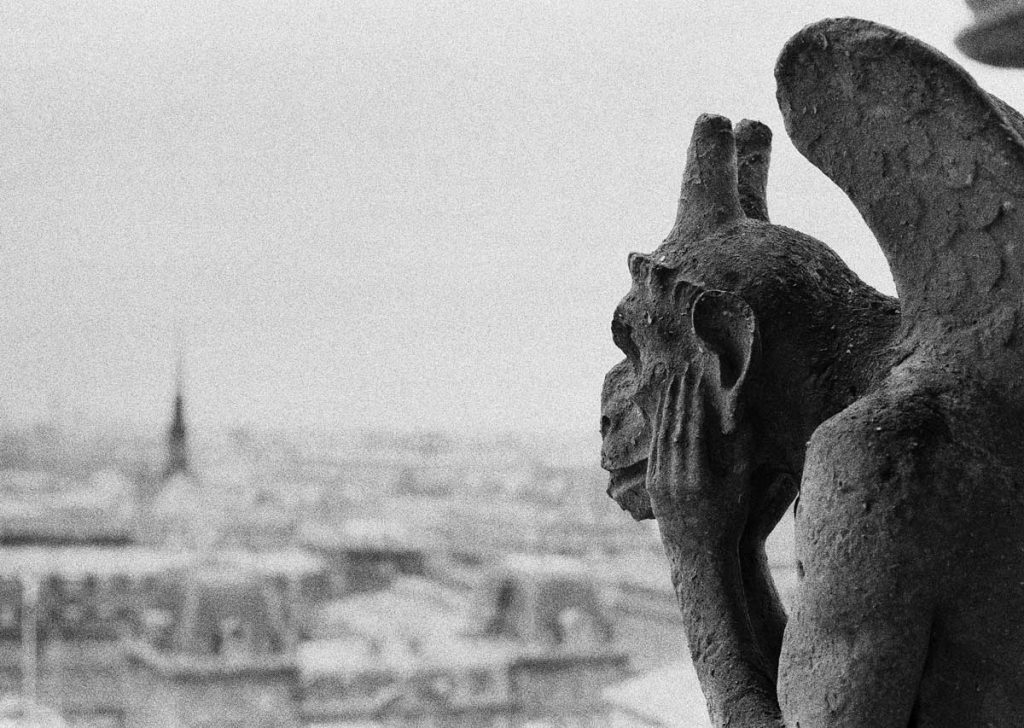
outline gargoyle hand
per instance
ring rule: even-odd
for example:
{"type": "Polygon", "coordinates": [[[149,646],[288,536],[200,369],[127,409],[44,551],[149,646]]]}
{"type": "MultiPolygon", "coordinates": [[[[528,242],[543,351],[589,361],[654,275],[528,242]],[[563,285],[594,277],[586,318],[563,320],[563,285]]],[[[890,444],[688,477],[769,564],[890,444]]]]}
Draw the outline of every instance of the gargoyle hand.
{"type": "Polygon", "coordinates": [[[747,526],[752,498],[750,471],[746,449],[749,440],[740,429],[727,434],[721,432],[714,407],[704,390],[706,376],[700,363],[694,362],[682,373],[669,376],[658,406],[652,430],[652,442],[646,481],[655,515],[662,530],[663,537],[684,548],[735,548],[747,526]]]}

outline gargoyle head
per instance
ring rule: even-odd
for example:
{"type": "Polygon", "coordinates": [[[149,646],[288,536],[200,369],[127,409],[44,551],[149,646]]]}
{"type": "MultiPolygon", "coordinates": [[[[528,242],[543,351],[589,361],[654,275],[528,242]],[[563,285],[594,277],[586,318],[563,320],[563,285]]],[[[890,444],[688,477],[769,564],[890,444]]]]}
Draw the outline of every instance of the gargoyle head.
{"type": "Polygon", "coordinates": [[[725,117],[704,115],[697,120],[691,141],[675,225],[665,242],[652,254],[631,253],[628,262],[633,287],[615,310],[612,323],[613,340],[627,357],[606,376],[602,405],[603,465],[612,474],[608,493],[638,520],[654,515],[643,488],[652,425],[668,383],[673,379],[692,389],[686,414],[689,427],[701,429],[711,469],[695,467],[694,472],[712,472],[716,461],[744,459],[751,477],[764,482],[756,488],[778,519],[795,493],[790,477],[783,493],[774,485],[782,474],[791,475],[802,465],[802,445],[808,434],[804,406],[822,403],[794,402],[793,387],[822,382],[822,399],[831,395],[840,372],[823,370],[822,359],[832,350],[837,326],[853,307],[895,314],[895,303],[862,283],[828,247],[817,240],[769,222],[765,195],[772,133],[759,122],[743,121],[734,129],[725,117]],[[717,451],[731,441],[729,453],[717,451]]]}

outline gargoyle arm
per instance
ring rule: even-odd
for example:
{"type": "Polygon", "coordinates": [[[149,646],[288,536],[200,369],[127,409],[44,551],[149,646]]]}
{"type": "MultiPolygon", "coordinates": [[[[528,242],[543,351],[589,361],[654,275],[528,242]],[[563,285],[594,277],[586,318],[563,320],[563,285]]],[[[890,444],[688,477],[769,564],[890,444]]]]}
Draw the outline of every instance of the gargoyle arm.
{"type": "Polygon", "coordinates": [[[719,407],[709,395],[718,379],[704,367],[695,363],[667,384],[652,427],[652,445],[648,465],[647,481],[653,508],[671,568],[672,580],[682,612],[691,656],[715,725],[730,725],[739,728],[782,728],[776,690],[776,660],[768,661],[749,610],[739,549],[749,506],[749,478],[739,453],[745,451],[743,436],[727,439],[730,445],[719,442],[705,420],[715,418],[719,407]],[[731,461],[735,467],[719,468],[711,463],[731,461]]]}
{"type": "Polygon", "coordinates": [[[772,577],[765,550],[763,540],[740,542],[739,559],[748,614],[756,643],[764,659],[765,667],[773,681],[777,679],[779,659],[787,620],[787,616],[772,577]]]}
{"type": "Polygon", "coordinates": [[[673,583],[679,597],[691,655],[706,698],[713,723],[741,728],[783,728],[776,693],[774,673],[767,664],[756,640],[748,614],[739,559],[735,550],[713,547],[702,550],[675,546],[670,538],[663,538],[671,567],[673,583]]]}

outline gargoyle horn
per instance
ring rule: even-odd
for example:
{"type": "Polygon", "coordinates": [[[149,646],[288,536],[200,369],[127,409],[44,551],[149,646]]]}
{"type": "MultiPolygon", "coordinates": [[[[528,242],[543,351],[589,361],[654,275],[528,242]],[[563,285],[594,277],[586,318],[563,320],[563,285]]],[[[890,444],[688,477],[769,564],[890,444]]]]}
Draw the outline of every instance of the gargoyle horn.
{"type": "Polygon", "coordinates": [[[749,218],[769,222],[767,203],[767,185],[771,151],[772,134],[770,128],[760,122],[744,119],[735,126],[735,137],[737,149],[738,183],[739,200],[744,213],[749,218]]]}
{"type": "Polygon", "coordinates": [[[696,240],[724,224],[743,217],[738,190],[736,142],[730,120],[718,115],[703,114],[696,121],[687,154],[687,159],[675,223],[668,240],[696,240]]]}
{"type": "Polygon", "coordinates": [[[964,330],[992,314],[1011,321],[1021,311],[1024,270],[1024,119],[1007,105],[982,91],[964,69],[931,47],[890,28],[861,20],[845,18],[821,21],[802,30],[785,46],[777,65],[778,99],[788,132],[798,150],[845,191],[875,235],[888,260],[902,305],[904,334],[964,330]]]}

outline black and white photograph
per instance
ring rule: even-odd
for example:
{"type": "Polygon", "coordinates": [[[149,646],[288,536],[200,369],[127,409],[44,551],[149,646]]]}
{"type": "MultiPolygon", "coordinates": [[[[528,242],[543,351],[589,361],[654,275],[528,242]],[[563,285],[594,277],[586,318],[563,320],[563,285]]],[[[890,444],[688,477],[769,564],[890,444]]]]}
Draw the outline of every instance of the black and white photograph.
{"type": "Polygon", "coordinates": [[[1024,0],[528,0],[492,3],[467,0],[8,0],[0,15],[0,728],[1024,728],[1024,0]]]}

